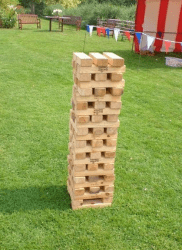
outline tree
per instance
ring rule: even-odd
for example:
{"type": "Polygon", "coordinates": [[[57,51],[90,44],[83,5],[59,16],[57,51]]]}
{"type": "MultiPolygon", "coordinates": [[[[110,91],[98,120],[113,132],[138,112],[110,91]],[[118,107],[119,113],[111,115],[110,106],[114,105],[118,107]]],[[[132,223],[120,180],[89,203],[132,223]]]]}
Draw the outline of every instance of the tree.
{"type": "Polygon", "coordinates": [[[50,5],[50,4],[54,4],[58,3],[60,4],[65,8],[73,8],[77,6],[79,4],[85,0],[46,0],[46,3],[50,5]]]}
{"type": "Polygon", "coordinates": [[[107,3],[115,5],[125,5],[127,6],[131,5],[136,4],[137,0],[86,0],[81,2],[85,2],[89,3],[92,2],[103,3],[107,3]]]}
{"type": "Polygon", "coordinates": [[[34,14],[35,14],[35,5],[38,4],[39,4],[44,1],[40,0],[19,0],[20,4],[25,8],[30,8],[31,9],[31,13],[34,14]]]}
{"type": "Polygon", "coordinates": [[[63,7],[68,8],[73,8],[77,6],[77,5],[81,3],[81,1],[79,0],[61,0],[60,2],[63,7]]]}
{"type": "MultiPolygon", "coordinates": [[[[83,1],[84,0],[19,0],[20,4],[24,7],[26,8],[30,8],[31,9],[31,13],[34,14],[35,14],[35,8],[42,4],[42,5],[46,5],[46,4],[50,5],[51,4],[55,4],[59,3],[60,4],[65,8],[71,8],[75,7],[83,1]]],[[[2,0],[0,0],[0,1],[4,1],[2,0]]]]}

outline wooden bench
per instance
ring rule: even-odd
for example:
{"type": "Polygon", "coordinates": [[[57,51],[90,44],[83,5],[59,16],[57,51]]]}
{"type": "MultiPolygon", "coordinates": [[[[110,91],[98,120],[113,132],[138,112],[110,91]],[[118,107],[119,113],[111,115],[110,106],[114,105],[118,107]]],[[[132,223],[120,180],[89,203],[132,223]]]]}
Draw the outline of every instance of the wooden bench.
{"type": "Polygon", "coordinates": [[[135,29],[135,23],[134,21],[130,21],[117,19],[113,19],[103,20],[99,18],[97,20],[97,26],[100,26],[110,28],[111,30],[110,34],[113,36],[113,29],[115,28],[119,28],[121,30],[120,33],[122,36],[122,40],[124,36],[124,34],[125,31],[129,31],[131,35],[134,35],[135,29]]]}
{"type": "Polygon", "coordinates": [[[129,31],[131,35],[134,35],[135,31],[135,22],[133,21],[123,20],[121,20],[116,23],[116,28],[119,28],[121,30],[120,33],[122,36],[122,40],[124,36],[124,34],[125,31],[129,31]]]}
{"type": "Polygon", "coordinates": [[[81,25],[82,19],[80,16],[73,16],[63,15],[63,17],[68,17],[71,19],[65,19],[61,20],[60,18],[59,24],[59,28],[60,28],[62,21],[64,24],[71,25],[76,25],[76,30],[80,30],[81,29],[81,25]]]}
{"type": "Polygon", "coordinates": [[[37,15],[31,14],[19,14],[18,17],[18,25],[19,29],[22,29],[22,25],[25,24],[37,24],[37,28],[41,28],[41,21],[38,17],[37,15]]]}
{"type": "Polygon", "coordinates": [[[111,29],[109,35],[111,35],[113,38],[114,33],[114,29],[116,26],[116,24],[118,20],[121,21],[118,19],[111,19],[103,20],[99,18],[97,18],[97,26],[99,26],[111,29]]]}

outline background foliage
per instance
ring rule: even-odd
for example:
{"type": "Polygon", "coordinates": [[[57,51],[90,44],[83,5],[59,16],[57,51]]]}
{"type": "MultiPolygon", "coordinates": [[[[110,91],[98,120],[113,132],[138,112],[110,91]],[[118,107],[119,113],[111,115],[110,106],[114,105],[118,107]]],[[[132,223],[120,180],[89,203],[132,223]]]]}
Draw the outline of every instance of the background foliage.
{"type": "Polygon", "coordinates": [[[12,28],[14,27],[16,23],[16,19],[15,10],[12,6],[8,6],[9,2],[3,1],[1,1],[0,4],[0,27],[3,28],[12,28]]]}
{"type": "Polygon", "coordinates": [[[129,6],[135,4],[136,4],[136,0],[86,0],[81,3],[94,3],[92,2],[101,3],[107,3],[120,6],[120,5],[124,5],[129,6]]]}
{"type": "Polygon", "coordinates": [[[85,27],[87,24],[94,25],[97,23],[97,18],[106,19],[113,18],[118,18],[122,20],[134,20],[135,18],[135,13],[136,7],[135,5],[129,6],[119,6],[113,5],[106,3],[100,4],[98,3],[94,2],[92,3],[88,3],[82,4],[75,8],[64,9],[60,4],[47,6],[43,11],[43,15],[52,15],[53,8],[54,9],[61,9],[63,10],[62,14],[64,15],[68,15],[81,16],[82,18],[82,27],[85,27]]]}
{"type": "MultiPolygon", "coordinates": [[[[19,4],[25,8],[17,8],[17,14],[22,13],[34,13],[40,16],[51,15],[54,9],[59,9],[63,10],[62,15],[70,15],[81,16],[83,21],[82,26],[83,28],[87,24],[96,24],[98,18],[104,19],[113,18],[117,18],[125,20],[134,20],[135,16],[135,8],[136,10],[135,0],[106,0],[108,1],[100,0],[18,0],[0,0],[0,7],[4,9],[10,3],[15,5],[19,4]]],[[[8,12],[7,17],[5,22],[7,27],[13,26],[15,21],[10,17],[8,12]]],[[[2,18],[2,10],[1,14],[0,18],[2,18]]]]}

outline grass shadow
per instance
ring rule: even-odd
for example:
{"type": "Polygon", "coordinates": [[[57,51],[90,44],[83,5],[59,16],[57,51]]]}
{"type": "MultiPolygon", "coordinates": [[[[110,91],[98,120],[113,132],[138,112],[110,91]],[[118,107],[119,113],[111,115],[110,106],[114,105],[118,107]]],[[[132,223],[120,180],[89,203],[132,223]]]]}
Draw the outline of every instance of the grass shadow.
{"type": "Polygon", "coordinates": [[[67,191],[66,185],[62,185],[64,186],[59,186],[37,187],[30,187],[23,189],[17,189],[11,190],[5,189],[0,191],[0,212],[2,213],[6,213],[10,214],[16,211],[40,210],[48,209],[61,210],[61,211],[66,210],[70,208],[70,199],[69,195],[67,191]]]}
{"type": "Polygon", "coordinates": [[[35,30],[34,31],[34,32],[41,33],[45,32],[50,33],[56,33],[54,32],[59,33],[63,33],[61,30],[57,29],[58,30],[55,29],[50,31],[49,29],[45,30],[47,29],[42,30],[44,29],[40,30],[41,29],[37,30],[39,29],[35,30]]]}

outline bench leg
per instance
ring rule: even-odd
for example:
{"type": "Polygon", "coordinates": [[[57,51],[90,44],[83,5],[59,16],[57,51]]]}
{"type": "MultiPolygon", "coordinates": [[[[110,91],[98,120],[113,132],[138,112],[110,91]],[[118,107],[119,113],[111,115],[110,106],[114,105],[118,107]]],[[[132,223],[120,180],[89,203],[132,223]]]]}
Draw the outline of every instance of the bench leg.
{"type": "Polygon", "coordinates": [[[18,28],[21,29],[22,29],[22,24],[18,22],[18,28]]]}

